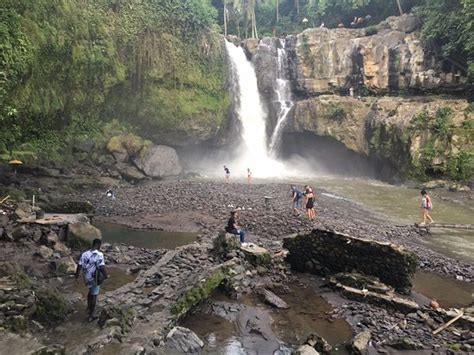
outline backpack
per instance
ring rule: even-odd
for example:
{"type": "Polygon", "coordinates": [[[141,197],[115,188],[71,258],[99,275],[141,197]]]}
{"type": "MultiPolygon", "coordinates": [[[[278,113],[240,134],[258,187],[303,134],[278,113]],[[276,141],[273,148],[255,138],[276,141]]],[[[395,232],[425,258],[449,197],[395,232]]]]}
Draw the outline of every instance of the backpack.
{"type": "Polygon", "coordinates": [[[433,208],[432,202],[430,197],[428,196],[426,196],[426,207],[428,210],[432,210],[433,208]]]}

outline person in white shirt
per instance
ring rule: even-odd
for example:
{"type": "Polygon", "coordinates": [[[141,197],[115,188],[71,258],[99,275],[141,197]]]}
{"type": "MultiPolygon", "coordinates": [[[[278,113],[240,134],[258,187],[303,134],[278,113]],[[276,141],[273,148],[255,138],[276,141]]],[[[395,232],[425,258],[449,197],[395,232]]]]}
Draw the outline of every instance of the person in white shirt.
{"type": "Polygon", "coordinates": [[[108,278],[108,276],[105,270],[105,260],[102,252],[100,252],[101,243],[101,239],[94,239],[92,243],[92,248],[86,251],[81,254],[75,276],[77,280],[82,269],[85,283],[89,290],[87,298],[88,321],[92,321],[98,317],[93,316],[97,300],[97,297],[100,291],[100,286],[104,280],[108,278]]]}

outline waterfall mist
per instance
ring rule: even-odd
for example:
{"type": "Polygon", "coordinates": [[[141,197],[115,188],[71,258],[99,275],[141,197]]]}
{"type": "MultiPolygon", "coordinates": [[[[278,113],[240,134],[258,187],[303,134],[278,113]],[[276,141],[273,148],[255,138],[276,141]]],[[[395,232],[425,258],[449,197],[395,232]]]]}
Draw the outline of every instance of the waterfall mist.
{"type": "Polygon", "coordinates": [[[348,150],[343,144],[332,139],[304,133],[283,133],[289,114],[294,104],[288,74],[288,60],[284,47],[285,43],[281,40],[277,53],[278,67],[274,85],[277,121],[273,130],[267,140],[267,113],[260,96],[255,69],[246,56],[243,48],[227,41],[225,43],[228,56],[230,74],[231,94],[234,102],[233,106],[237,127],[231,131],[234,136],[226,141],[231,142],[221,148],[200,146],[191,146],[181,151],[184,165],[188,168],[209,176],[223,176],[223,165],[229,166],[233,177],[246,178],[247,168],[251,170],[254,177],[269,178],[311,177],[332,174],[373,175],[372,166],[368,159],[348,150]]]}

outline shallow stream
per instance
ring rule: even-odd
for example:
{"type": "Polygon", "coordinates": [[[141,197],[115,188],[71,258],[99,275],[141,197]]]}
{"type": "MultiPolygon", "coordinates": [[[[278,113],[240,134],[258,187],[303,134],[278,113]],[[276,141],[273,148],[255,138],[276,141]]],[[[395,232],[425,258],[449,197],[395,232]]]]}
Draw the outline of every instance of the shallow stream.
{"type": "Polygon", "coordinates": [[[189,244],[193,242],[197,239],[197,233],[181,232],[171,232],[155,230],[143,230],[128,228],[128,227],[117,224],[96,221],[92,224],[102,231],[102,241],[109,243],[121,243],[138,247],[153,249],[173,249],[179,246],[189,244]]]}
{"type": "Polygon", "coordinates": [[[311,333],[316,333],[325,338],[333,348],[332,354],[348,354],[342,343],[351,339],[353,335],[350,325],[344,319],[331,319],[329,314],[332,309],[331,305],[319,294],[320,289],[309,275],[300,275],[291,292],[278,295],[289,305],[289,309],[276,309],[264,304],[256,296],[248,295],[237,301],[229,298],[219,292],[215,293],[211,299],[213,301],[245,305],[247,309],[238,311],[237,321],[232,322],[202,309],[183,319],[181,325],[193,330],[205,343],[204,354],[291,354],[294,349],[303,343],[311,333]],[[246,325],[255,322],[257,331],[246,329],[246,325]]]}
{"type": "MultiPolygon", "coordinates": [[[[413,224],[420,221],[420,190],[402,186],[396,186],[373,180],[360,178],[322,177],[313,180],[312,184],[316,189],[319,187],[331,191],[334,198],[344,198],[356,203],[377,214],[373,222],[378,223],[381,219],[392,223],[413,224]]],[[[426,246],[447,256],[469,262],[474,262],[474,231],[463,229],[451,229],[431,228],[432,236],[426,240],[426,246]]],[[[470,224],[474,222],[474,201],[466,199],[457,200],[450,197],[450,192],[435,192],[431,194],[434,208],[431,214],[435,222],[455,224],[470,224]]]]}

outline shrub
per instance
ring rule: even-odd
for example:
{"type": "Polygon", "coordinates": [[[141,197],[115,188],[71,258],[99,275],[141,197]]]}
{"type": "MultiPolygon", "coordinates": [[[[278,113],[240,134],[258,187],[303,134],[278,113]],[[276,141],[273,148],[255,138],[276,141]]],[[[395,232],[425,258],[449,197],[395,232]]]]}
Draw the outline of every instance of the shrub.
{"type": "Polygon", "coordinates": [[[368,36],[374,35],[378,33],[378,28],[375,26],[370,26],[365,29],[365,35],[368,36]]]}

